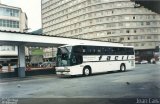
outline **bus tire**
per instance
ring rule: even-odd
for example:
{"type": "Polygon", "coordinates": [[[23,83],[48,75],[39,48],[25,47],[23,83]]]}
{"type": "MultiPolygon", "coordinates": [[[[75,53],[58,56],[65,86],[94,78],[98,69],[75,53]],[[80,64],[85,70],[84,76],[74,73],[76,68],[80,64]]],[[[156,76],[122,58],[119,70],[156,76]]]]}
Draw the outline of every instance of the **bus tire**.
{"type": "Polygon", "coordinates": [[[88,65],[87,67],[84,67],[83,71],[83,75],[86,76],[92,75],[91,74],[91,69],[88,65]]]}
{"type": "Polygon", "coordinates": [[[126,71],[126,67],[124,63],[123,62],[120,66],[120,70],[121,72],[125,72],[126,71]]]}

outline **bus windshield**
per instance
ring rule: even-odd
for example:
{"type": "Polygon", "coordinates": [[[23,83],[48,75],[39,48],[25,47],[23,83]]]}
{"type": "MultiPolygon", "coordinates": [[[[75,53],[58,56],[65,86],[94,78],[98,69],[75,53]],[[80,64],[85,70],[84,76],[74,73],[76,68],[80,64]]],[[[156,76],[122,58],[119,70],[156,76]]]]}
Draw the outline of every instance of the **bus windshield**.
{"type": "Polygon", "coordinates": [[[62,47],[58,48],[57,55],[57,67],[66,66],[71,66],[81,64],[83,60],[82,55],[82,47],[80,46],[74,46],[72,47],[68,46],[66,47],[62,47]]]}
{"type": "Polygon", "coordinates": [[[69,66],[70,65],[69,58],[70,60],[70,55],[72,47],[68,46],[69,47],[62,47],[58,48],[57,55],[57,66],[69,66]]]}

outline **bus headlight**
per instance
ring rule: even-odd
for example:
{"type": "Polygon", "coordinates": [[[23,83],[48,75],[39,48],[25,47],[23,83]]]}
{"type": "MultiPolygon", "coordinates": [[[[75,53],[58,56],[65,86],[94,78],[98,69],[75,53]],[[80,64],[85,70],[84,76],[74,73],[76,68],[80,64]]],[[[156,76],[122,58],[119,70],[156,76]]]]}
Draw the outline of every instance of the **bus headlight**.
{"type": "Polygon", "coordinates": [[[70,68],[69,70],[68,67],[64,67],[64,70],[68,72],[70,72],[70,68]]]}

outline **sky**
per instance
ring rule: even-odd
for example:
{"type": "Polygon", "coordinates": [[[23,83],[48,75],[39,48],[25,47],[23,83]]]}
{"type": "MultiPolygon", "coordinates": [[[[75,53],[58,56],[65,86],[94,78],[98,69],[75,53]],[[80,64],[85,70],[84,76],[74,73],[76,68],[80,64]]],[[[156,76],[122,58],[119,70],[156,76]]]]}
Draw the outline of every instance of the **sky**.
{"type": "Polygon", "coordinates": [[[0,0],[2,4],[10,5],[11,6],[19,7],[23,10],[22,11],[26,13],[28,18],[28,28],[30,28],[29,32],[30,31],[33,31],[38,29],[41,28],[41,0],[0,0]]]}

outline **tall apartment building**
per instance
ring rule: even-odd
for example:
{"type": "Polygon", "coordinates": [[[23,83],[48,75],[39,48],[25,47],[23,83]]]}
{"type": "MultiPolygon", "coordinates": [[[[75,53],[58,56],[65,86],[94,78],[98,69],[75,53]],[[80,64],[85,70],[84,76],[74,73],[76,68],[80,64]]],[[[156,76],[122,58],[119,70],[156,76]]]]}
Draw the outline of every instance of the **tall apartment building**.
{"type": "MultiPolygon", "coordinates": [[[[27,15],[21,10],[21,8],[10,6],[3,4],[0,3],[0,30],[5,31],[3,30],[10,31],[25,32],[25,31],[28,27],[27,15]]],[[[2,45],[4,46],[0,46],[0,64],[3,63],[4,63],[8,62],[17,60],[17,57],[18,53],[17,46],[10,46],[2,45]]]]}
{"type": "Polygon", "coordinates": [[[122,43],[127,46],[135,46],[136,54],[139,61],[143,59],[150,60],[154,55],[155,49],[160,43],[160,15],[139,5],[129,0],[42,0],[42,23],[43,33],[48,35],[55,36],[59,36],[75,38],[99,40],[103,41],[118,42],[122,43]]]}

